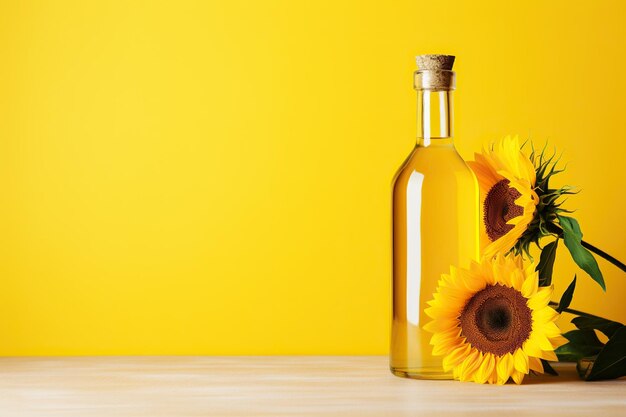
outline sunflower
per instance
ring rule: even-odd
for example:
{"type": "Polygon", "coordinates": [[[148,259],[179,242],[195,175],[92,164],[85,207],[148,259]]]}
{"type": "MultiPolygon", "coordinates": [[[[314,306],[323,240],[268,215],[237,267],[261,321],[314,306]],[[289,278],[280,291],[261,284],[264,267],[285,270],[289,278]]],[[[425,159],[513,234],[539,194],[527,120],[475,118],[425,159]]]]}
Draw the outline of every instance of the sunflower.
{"type": "Polygon", "coordinates": [[[522,152],[518,137],[507,136],[484,149],[483,153],[475,153],[475,161],[468,162],[476,175],[479,183],[482,218],[481,227],[481,245],[484,249],[484,254],[489,257],[493,257],[498,252],[506,253],[511,250],[526,231],[534,218],[539,198],[535,191],[536,175],[535,168],[531,160],[522,152]]]}
{"type": "Polygon", "coordinates": [[[560,315],[548,305],[553,291],[552,287],[538,287],[538,278],[533,263],[523,269],[521,257],[512,255],[506,256],[499,254],[492,258],[484,257],[481,263],[472,262],[470,269],[452,268],[450,274],[442,274],[433,300],[429,301],[425,313],[433,319],[423,327],[433,334],[430,343],[433,347],[433,355],[443,356],[443,367],[446,372],[452,372],[455,379],[480,383],[505,384],[511,377],[518,385],[530,370],[543,374],[542,359],[556,361],[555,348],[567,342],[554,322],[560,315]]]}

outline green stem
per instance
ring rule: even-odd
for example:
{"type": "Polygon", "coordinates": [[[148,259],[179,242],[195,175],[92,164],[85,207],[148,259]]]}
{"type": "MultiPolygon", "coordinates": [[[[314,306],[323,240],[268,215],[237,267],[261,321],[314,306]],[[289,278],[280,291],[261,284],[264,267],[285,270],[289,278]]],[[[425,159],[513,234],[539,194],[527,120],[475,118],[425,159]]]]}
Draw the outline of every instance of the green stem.
{"type": "MultiPolygon", "coordinates": [[[[576,315],[591,318],[599,319],[603,319],[602,317],[598,316],[588,313],[573,309],[567,308],[566,308],[561,311],[576,315]]],[[[550,301],[548,305],[555,306],[555,307],[559,305],[559,303],[552,301],[550,301]]]]}
{"type": "MultiPolygon", "coordinates": [[[[585,241],[581,240],[582,246],[611,263],[620,269],[624,272],[626,272],[626,265],[614,257],[585,241]]],[[[558,226],[552,223],[551,222],[549,229],[552,232],[556,234],[559,238],[563,239],[563,230],[558,226]]]]}
{"type": "Polygon", "coordinates": [[[592,245],[588,243],[581,239],[582,246],[613,264],[626,273],[626,265],[607,253],[592,245]]]}

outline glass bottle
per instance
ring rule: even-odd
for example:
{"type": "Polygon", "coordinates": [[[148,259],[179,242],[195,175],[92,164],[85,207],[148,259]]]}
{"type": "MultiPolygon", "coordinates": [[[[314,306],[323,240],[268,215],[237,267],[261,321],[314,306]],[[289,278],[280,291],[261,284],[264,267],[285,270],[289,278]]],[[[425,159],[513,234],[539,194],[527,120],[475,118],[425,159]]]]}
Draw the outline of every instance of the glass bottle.
{"type": "Polygon", "coordinates": [[[459,155],[453,144],[453,117],[452,94],[455,87],[455,73],[451,70],[455,57],[444,55],[424,55],[417,57],[418,69],[414,75],[414,85],[418,95],[418,141],[414,149],[396,174],[393,186],[393,309],[390,366],[392,373],[398,376],[422,379],[449,379],[453,376],[442,369],[442,357],[432,355],[432,347],[429,343],[431,335],[422,328],[431,319],[423,312],[432,297],[441,274],[450,272],[450,265],[465,267],[479,256],[479,206],[478,185],[474,174],[459,155]]]}

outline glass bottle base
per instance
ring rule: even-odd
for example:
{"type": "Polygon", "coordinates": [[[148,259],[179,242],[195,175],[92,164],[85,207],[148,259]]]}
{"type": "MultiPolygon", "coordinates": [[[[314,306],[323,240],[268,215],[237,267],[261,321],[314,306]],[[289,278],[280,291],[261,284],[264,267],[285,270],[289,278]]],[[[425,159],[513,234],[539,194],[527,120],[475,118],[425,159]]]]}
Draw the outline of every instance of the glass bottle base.
{"type": "Polygon", "coordinates": [[[413,379],[432,380],[453,380],[453,377],[452,373],[443,371],[443,369],[431,368],[400,368],[390,367],[391,372],[396,376],[400,377],[413,379]]]}

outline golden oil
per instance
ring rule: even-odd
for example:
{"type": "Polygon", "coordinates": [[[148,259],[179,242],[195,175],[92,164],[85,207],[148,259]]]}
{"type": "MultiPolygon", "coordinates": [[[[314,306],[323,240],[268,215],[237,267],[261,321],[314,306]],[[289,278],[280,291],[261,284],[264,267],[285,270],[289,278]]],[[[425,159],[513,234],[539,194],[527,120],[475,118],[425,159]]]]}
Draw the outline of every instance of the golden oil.
{"type": "Polygon", "coordinates": [[[422,328],[430,320],[423,311],[436,290],[437,283],[442,273],[448,273],[451,266],[468,267],[471,260],[477,260],[479,252],[479,201],[477,181],[473,173],[455,149],[452,137],[452,92],[454,88],[454,74],[451,70],[454,57],[438,55],[419,56],[415,87],[418,92],[418,144],[395,176],[393,188],[393,308],[390,367],[394,375],[424,379],[448,379],[453,376],[442,369],[442,357],[432,356],[431,335],[422,328]]]}

